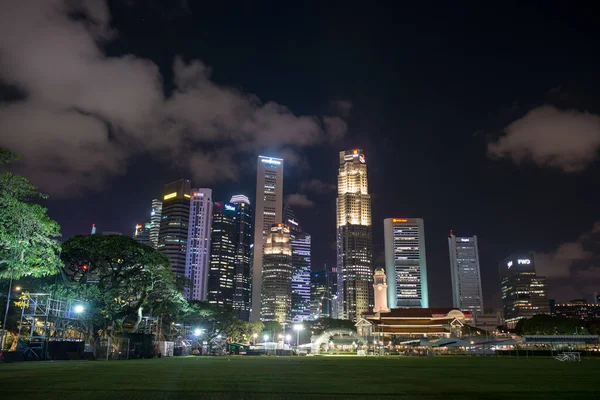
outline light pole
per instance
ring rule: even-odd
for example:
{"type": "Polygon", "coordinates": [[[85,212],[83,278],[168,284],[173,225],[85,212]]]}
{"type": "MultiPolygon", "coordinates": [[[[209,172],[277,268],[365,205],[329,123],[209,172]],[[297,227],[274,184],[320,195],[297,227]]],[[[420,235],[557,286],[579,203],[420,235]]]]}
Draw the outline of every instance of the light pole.
{"type": "Polygon", "coordinates": [[[263,336],[265,348],[265,351],[268,355],[268,349],[267,340],[269,339],[269,335],[266,334],[263,336]]]}
{"type": "Polygon", "coordinates": [[[254,342],[255,347],[256,345],[256,340],[258,336],[258,333],[254,333],[253,336],[254,342]]]}
{"type": "Polygon", "coordinates": [[[300,331],[304,329],[303,325],[299,324],[295,324],[293,327],[294,331],[295,329],[297,333],[297,339],[296,346],[298,349],[299,345],[299,337],[300,331]]]}

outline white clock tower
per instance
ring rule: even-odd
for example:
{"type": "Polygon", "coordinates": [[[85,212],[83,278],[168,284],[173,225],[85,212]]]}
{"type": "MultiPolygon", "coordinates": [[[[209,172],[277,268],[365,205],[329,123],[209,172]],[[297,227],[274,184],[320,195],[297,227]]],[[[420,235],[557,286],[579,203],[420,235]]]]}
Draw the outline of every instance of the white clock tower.
{"type": "Polygon", "coordinates": [[[374,290],[374,307],[373,312],[389,312],[387,300],[387,287],[385,270],[382,268],[377,268],[374,273],[374,282],[373,286],[374,290]]]}

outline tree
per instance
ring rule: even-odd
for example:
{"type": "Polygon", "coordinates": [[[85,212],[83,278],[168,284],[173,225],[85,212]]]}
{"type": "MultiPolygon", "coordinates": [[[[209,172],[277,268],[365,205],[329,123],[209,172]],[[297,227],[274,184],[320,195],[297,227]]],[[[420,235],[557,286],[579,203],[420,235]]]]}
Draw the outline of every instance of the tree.
{"type": "Polygon", "coordinates": [[[515,332],[520,335],[572,335],[577,333],[582,334],[586,334],[585,323],[578,319],[540,314],[527,319],[520,319],[515,328],[515,332]]]}
{"type": "MultiPolygon", "coordinates": [[[[4,170],[0,175],[0,278],[41,277],[58,273],[60,269],[60,260],[58,255],[60,251],[60,246],[56,238],[60,236],[60,228],[58,224],[47,216],[46,208],[32,202],[47,197],[39,192],[27,179],[21,176],[4,170]]],[[[4,150],[0,149],[0,166],[18,160],[18,156],[4,150]]]]}
{"type": "Polygon", "coordinates": [[[92,285],[97,287],[102,296],[102,310],[106,323],[116,324],[116,328],[125,331],[136,332],[144,315],[157,315],[154,313],[169,310],[168,303],[181,297],[174,275],[171,271],[169,262],[165,255],[148,246],[140,244],[131,238],[117,235],[89,235],[87,236],[76,236],[63,243],[63,258],[65,279],[75,285],[92,285]]]}

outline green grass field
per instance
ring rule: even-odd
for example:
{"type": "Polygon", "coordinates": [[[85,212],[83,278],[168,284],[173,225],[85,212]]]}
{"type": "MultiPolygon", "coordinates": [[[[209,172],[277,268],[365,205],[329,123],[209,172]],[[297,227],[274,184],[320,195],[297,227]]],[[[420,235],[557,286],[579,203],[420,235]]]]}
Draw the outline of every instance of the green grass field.
{"type": "Polygon", "coordinates": [[[565,399],[589,399],[600,398],[600,359],[585,359],[577,363],[561,363],[553,359],[477,357],[437,357],[433,358],[393,357],[236,357],[185,357],[107,362],[99,361],[18,363],[0,365],[0,399],[145,399],[379,399],[401,398],[406,399],[529,399],[542,398],[565,399]]]}

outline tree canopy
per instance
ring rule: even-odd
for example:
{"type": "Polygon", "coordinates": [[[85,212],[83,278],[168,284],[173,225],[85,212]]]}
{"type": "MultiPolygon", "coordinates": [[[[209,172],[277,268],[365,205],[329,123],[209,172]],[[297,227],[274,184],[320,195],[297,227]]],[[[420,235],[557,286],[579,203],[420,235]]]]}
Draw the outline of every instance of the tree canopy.
{"type": "Polygon", "coordinates": [[[520,335],[572,335],[577,333],[582,334],[588,333],[584,322],[578,319],[540,314],[527,319],[520,319],[516,326],[515,332],[520,335]]]}
{"type": "MultiPolygon", "coordinates": [[[[58,273],[60,269],[60,261],[59,257],[60,245],[56,238],[60,236],[60,227],[56,222],[48,217],[46,208],[32,201],[46,198],[26,178],[8,171],[1,171],[0,176],[0,278],[41,277],[58,273]]],[[[0,148],[0,165],[5,165],[20,158],[0,148]]]]}

